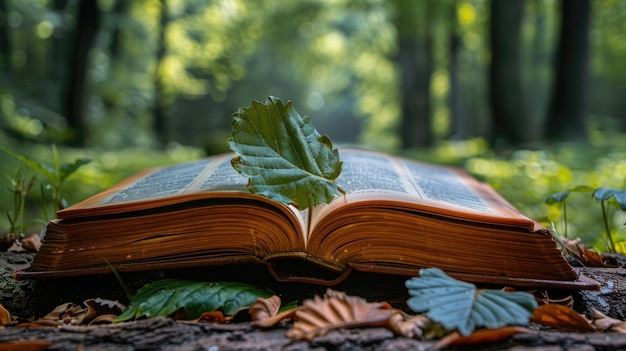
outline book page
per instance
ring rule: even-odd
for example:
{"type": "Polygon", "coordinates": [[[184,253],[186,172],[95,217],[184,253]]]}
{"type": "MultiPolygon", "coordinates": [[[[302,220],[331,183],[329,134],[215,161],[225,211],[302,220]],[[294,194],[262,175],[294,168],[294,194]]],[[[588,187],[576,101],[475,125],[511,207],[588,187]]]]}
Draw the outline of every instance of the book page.
{"type": "Polygon", "coordinates": [[[214,189],[219,189],[223,190],[228,189],[232,189],[241,190],[246,188],[248,179],[237,172],[232,166],[230,161],[233,155],[228,155],[217,159],[207,171],[185,190],[188,191],[200,191],[214,189]]]}
{"type": "Polygon", "coordinates": [[[344,163],[342,172],[336,181],[346,194],[327,205],[318,206],[312,210],[309,232],[318,231],[317,227],[325,217],[333,217],[334,213],[348,210],[360,213],[378,208],[424,212],[451,218],[459,218],[486,223],[514,225],[528,227],[532,226],[532,221],[517,210],[488,185],[479,182],[462,169],[430,164],[371,151],[351,149],[340,149],[340,155],[344,163]]]}
{"type": "Polygon", "coordinates": [[[458,174],[448,169],[404,160],[400,161],[407,171],[409,176],[420,195],[424,198],[447,203],[479,211],[492,212],[491,208],[473,191],[466,184],[460,180],[458,174]]]}
{"type": "Polygon", "coordinates": [[[340,155],[343,162],[342,172],[335,183],[348,194],[370,193],[396,193],[417,195],[415,189],[407,182],[406,177],[401,176],[402,171],[393,159],[385,155],[365,151],[351,150],[344,150],[340,155]]]}
{"type": "Polygon", "coordinates": [[[172,166],[159,169],[116,193],[107,200],[102,202],[104,204],[109,204],[154,198],[180,193],[186,190],[213,161],[211,158],[198,161],[172,166]]]}

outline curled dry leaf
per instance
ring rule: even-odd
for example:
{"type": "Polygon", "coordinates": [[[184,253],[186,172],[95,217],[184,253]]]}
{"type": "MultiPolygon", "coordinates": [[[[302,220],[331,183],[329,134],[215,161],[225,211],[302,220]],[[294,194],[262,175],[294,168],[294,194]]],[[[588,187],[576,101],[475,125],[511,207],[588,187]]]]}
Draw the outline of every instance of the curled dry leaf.
{"type": "Polygon", "coordinates": [[[38,233],[34,233],[22,239],[13,241],[12,246],[7,251],[14,252],[37,252],[41,246],[41,241],[38,233]]]}
{"type": "Polygon", "coordinates": [[[567,306],[555,304],[548,304],[540,306],[535,309],[531,318],[531,322],[532,322],[556,328],[563,330],[581,332],[595,332],[596,328],[583,316],[567,306]]]}
{"type": "Polygon", "coordinates": [[[111,321],[127,307],[116,301],[97,298],[87,300],[81,305],[77,305],[73,303],[65,303],[58,306],[52,311],[39,320],[21,325],[22,326],[37,326],[41,327],[48,326],[73,325],[81,325],[104,324],[108,321],[111,321]]]}
{"type": "Polygon", "coordinates": [[[573,239],[569,239],[561,237],[560,238],[564,245],[566,250],[572,255],[577,258],[580,262],[586,266],[591,267],[604,267],[615,268],[620,266],[616,262],[612,262],[613,260],[611,257],[604,255],[599,254],[593,250],[589,250],[580,238],[573,239]]]}
{"type": "Polygon", "coordinates": [[[607,316],[598,310],[594,309],[591,314],[592,322],[594,326],[603,331],[609,331],[622,333],[626,333],[626,322],[607,316]]]}
{"type": "Polygon", "coordinates": [[[519,326],[507,326],[499,328],[491,329],[485,328],[476,330],[466,337],[456,331],[444,337],[434,345],[436,349],[457,345],[469,345],[495,342],[507,339],[515,334],[534,332],[531,329],[519,326]]]}
{"type": "Polygon", "coordinates": [[[266,298],[258,298],[255,302],[249,309],[250,314],[253,322],[258,321],[265,320],[276,315],[281,307],[281,300],[279,296],[275,295],[266,298]]]}
{"type": "Polygon", "coordinates": [[[12,323],[14,319],[11,314],[4,306],[0,305],[0,325],[5,326],[11,324],[13,324],[12,323]]]}
{"type": "Polygon", "coordinates": [[[312,300],[304,301],[302,308],[295,311],[296,322],[286,334],[289,338],[310,340],[317,336],[323,335],[330,331],[343,328],[372,327],[378,326],[389,327],[393,318],[395,326],[402,314],[399,310],[393,309],[387,302],[370,303],[361,298],[348,295],[328,289],[324,297],[315,296],[312,300]],[[395,316],[400,313],[400,317],[395,316]]]}
{"type": "Polygon", "coordinates": [[[281,305],[281,299],[276,294],[268,298],[258,298],[254,304],[250,307],[249,312],[251,316],[253,326],[264,328],[272,327],[284,320],[290,320],[295,318],[296,311],[303,308],[299,307],[279,312],[281,305]]]}
{"type": "Polygon", "coordinates": [[[556,304],[565,306],[569,308],[573,308],[574,302],[573,296],[571,295],[566,296],[562,298],[556,298],[550,297],[548,291],[541,291],[543,292],[539,292],[539,295],[538,300],[541,305],[552,304],[556,304]]]}

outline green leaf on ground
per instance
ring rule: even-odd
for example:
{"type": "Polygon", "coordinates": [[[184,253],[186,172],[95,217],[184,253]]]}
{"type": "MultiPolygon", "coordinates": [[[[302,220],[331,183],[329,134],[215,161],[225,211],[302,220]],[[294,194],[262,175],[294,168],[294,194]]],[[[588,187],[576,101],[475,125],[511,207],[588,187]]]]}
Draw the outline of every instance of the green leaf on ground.
{"type": "Polygon", "coordinates": [[[326,135],[320,135],[307,117],[301,117],[293,107],[291,101],[284,104],[277,97],[269,97],[264,104],[254,100],[250,106],[239,109],[232,117],[232,134],[228,141],[229,147],[238,155],[232,159],[232,166],[240,173],[249,179],[248,187],[251,192],[262,195],[279,202],[294,205],[302,210],[323,203],[328,203],[344,193],[334,182],[341,172],[342,166],[339,156],[338,150],[332,148],[332,143],[326,135]]]}
{"type": "Polygon", "coordinates": [[[407,281],[406,286],[409,290],[411,297],[407,302],[410,309],[417,313],[426,312],[427,317],[450,330],[457,329],[462,334],[467,336],[479,327],[496,328],[516,324],[527,324],[537,304],[533,295],[525,292],[506,292],[501,290],[477,289],[475,285],[451,278],[438,268],[420,269],[420,276],[407,281]]]}
{"type": "Polygon", "coordinates": [[[215,311],[221,309],[226,316],[231,315],[241,308],[249,307],[260,297],[268,297],[272,295],[271,291],[243,283],[229,282],[201,282],[171,279],[165,279],[146,284],[132,298],[128,307],[115,321],[119,322],[144,317],[148,318],[160,316],[166,317],[183,308],[188,319],[198,318],[202,313],[215,311]]]}

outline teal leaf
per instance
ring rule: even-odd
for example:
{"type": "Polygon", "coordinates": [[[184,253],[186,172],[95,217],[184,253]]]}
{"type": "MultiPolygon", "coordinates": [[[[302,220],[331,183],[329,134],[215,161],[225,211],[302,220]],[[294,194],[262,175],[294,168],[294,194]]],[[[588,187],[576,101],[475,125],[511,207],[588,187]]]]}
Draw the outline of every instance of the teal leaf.
{"type": "Polygon", "coordinates": [[[146,284],[132,298],[128,307],[115,321],[119,322],[144,317],[148,318],[160,316],[166,317],[183,308],[188,319],[198,318],[202,313],[215,311],[221,309],[225,315],[231,315],[241,308],[249,307],[260,297],[268,297],[272,295],[271,291],[243,283],[227,282],[200,282],[172,279],[165,279],[146,284]]]}
{"type": "Polygon", "coordinates": [[[533,295],[525,292],[505,292],[501,290],[484,289],[480,290],[474,285],[451,278],[438,268],[420,269],[420,276],[407,281],[406,286],[409,290],[411,297],[407,302],[410,309],[417,313],[426,312],[427,317],[450,330],[456,329],[462,334],[467,336],[480,327],[495,328],[515,324],[527,324],[537,304],[533,295]]]}
{"type": "Polygon", "coordinates": [[[567,199],[571,193],[572,192],[581,192],[590,191],[593,189],[589,186],[585,185],[579,185],[571,188],[565,191],[555,193],[548,196],[545,201],[547,205],[548,204],[561,203],[567,199]]]}
{"type": "Polygon", "coordinates": [[[554,193],[549,195],[546,200],[546,204],[549,204],[560,203],[566,200],[566,198],[570,195],[570,191],[564,191],[562,192],[554,193]]]}
{"type": "Polygon", "coordinates": [[[620,208],[624,211],[626,211],[626,190],[617,189],[611,188],[602,187],[594,190],[593,195],[596,199],[597,202],[606,201],[612,199],[610,198],[615,198],[620,208]]]}
{"type": "Polygon", "coordinates": [[[338,150],[332,148],[332,143],[326,135],[320,135],[307,117],[301,117],[293,107],[291,101],[284,104],[277,97],[269,97],[264,104],[254,100],[250,106],[238,110],[232,117],[232,134],[228,142],[229,146],[237,155],[231,162],[234,168],[249,179],[248,187],[251,192],[262,195],[279,202],[296,205],[301,210],[322,203],[328,203],[344,192],[334,183],[342,168],[342,163],[339,158],[338,150]]]}

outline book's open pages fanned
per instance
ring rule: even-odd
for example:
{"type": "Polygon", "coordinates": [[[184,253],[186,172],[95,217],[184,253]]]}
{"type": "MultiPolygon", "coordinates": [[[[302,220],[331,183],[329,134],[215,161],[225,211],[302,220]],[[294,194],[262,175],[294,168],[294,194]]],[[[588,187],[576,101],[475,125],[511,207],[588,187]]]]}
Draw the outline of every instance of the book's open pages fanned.
{"type": "Polygon", "coordinates": [[[58,219],[49,222],[44,243],[34,260],[30,271],[17,272],[18,278],[79,275],[110,272],[112,267],[120,271],[129,271],[206,266],[210,269],[218,265],[248,263],[266,264],[276,280],[291,280],[333,285],[341,281],[353,270],[377,273],[417,276],[420,268],[437,267],[460,279],[482,283],[574,289],[595,289],[599,285],[576,272],[562,256],[548,230],[522,214],[490,187],[477,181],[461,169],[433,165],[365,150],[347,148],[339,150],[344,169],[336,182],[346,193],[329,204],[303,211],[251,193],[246,189],[247,180],[230,166],[231,153],[178,165],[144,171],[103,192],[57,213],[58,219]]]}

